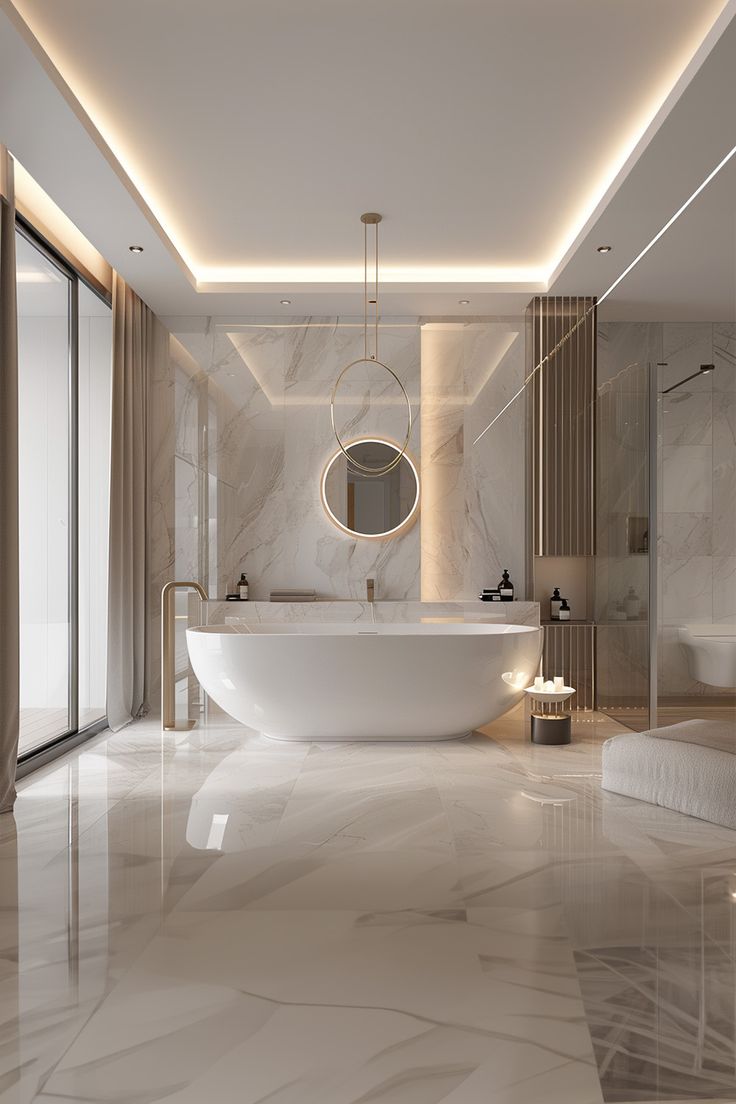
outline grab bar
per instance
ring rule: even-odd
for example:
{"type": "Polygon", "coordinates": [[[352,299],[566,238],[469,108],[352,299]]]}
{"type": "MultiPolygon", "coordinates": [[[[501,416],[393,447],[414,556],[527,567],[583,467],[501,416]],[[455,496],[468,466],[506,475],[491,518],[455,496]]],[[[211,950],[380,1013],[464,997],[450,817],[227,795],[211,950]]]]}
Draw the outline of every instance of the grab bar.
{"type": "Polygon", "coordinates": [[[177,589],[192,589],[197,592],[201,601],[208,601],[208,595],[202,586],[196,581],[170,581],[163,586],[161,594],[161,697],[162,729],[167,730],[176,730],[175,705],[175,655],[173,601],[177,589]]]}

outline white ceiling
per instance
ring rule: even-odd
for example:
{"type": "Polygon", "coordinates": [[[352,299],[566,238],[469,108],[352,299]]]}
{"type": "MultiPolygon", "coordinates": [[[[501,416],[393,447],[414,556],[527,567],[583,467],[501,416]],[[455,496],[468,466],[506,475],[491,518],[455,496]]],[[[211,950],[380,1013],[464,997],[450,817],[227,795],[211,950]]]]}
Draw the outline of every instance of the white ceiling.
{"type": "MultiPolygon", "coordinates": [[[[736,156],[701,195],[656,244],[599,308],[599,317],[611,319],[673,321],[736,321],[736,156]]],[[[602,261],[601,268],[613,268],[617,275],[630,258],[619,249],[608,258],[599,259],[591,247],[587,257],[602,261]]],[[[564,286],[577,286],[578,275],[570,273],[564,286]]],[[[582,252],[576,268],[587,267],[585,256],[582,252]]],[[[641,241],[631,259],[650,238],[646,236],[641,241]]],[[[561,290],[562,280],[554,290],[561,290]]],[[[606,290],[597,284],[596,290],[606,290]]]]}
{"type": "MultiPolygon", "coordinates": [[[[598,291],[641,236],[671,213],[667,189],[657,189],[644,217],[630,182],[669,121],[671,128],[684,99],[736,10],[733,0],[448,0],[374,0],[368,8],[352,0],[208,0],[126,0],[122,5],[80,0],[0,0],[0,137],[102,252],[162,315],[273,314],[287,295],[295,313],[358,313],[363,233],[357,217],[366,208],[382,211],[383,309],[392,314],[514,313],[553,278],[560,290],[598,291]],[[601,232],[616,234],[617,248],[602,264],[590,242],[601,232]],[[126,248],[132,241],[146,245],[144,255],[133,259],[126,248]],[[618,199],[618,215],[604,222],[618,199]]],[[[688,177],[710,167],[710,147],[663,175],[686,194],[688,177]]],[[[736,143],[729,114],[736,90],[732,85],[713,146],[736,143]]]]}

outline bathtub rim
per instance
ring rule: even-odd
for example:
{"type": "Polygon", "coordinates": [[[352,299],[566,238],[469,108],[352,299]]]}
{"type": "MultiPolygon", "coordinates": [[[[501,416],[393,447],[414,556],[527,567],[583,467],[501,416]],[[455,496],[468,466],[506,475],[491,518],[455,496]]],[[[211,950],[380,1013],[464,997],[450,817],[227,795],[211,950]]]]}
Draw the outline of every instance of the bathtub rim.
{"type": "Polygon", "coordinates": [[[372,624],[368,622],[311,622],[307,621],[289,622],[252,622],[244,620],[236,624],[219,624],[187,627],[186,633],[213,636],[272,637],[285,636],[328,637],[342,636],[351,637],[398,637],[437,638],[444,639],[448,637],[491,637],[534,633],[541,634],[543,628],[539,626],[502,622],[389,622],[372,624]]]}

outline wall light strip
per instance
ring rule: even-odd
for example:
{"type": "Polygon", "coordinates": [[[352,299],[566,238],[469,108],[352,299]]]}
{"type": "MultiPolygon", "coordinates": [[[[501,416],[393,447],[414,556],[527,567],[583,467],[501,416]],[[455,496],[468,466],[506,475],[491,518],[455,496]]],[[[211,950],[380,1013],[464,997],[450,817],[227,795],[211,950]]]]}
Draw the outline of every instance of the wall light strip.
{"type": "MultiPolygon", "coordinates": [[[[229,268],[201,267],[196,270],[197,290],[202,291],[218,290],[223,286],[258,285],[264,293],[275,288],[283,294],[291,292],[293,285],[309,288],[315,284],[338,285],[344,291],[344,285],[357,285],[346,290],[353,291],[363,286],[363,267],[325,264],[321,266],[245,266],[229,268]]],[[[465,290],[466,285],[490,285],[487,290],[499,290],[495,285],[508,285],[509,290],[524,289],[530,284],[546,286],[549,274],[549,265],[506,265],[460,266],[440,265],[409,265],[388,267],[383,270],[382,285],[391,289],[404,290],[403,285],[423,285],[427,283],[445,285],[446,292],[457,294],[458,284],[465,290]]]]}
{"type": "Polygon", "coordinates": [[[658,232],[591,307],[586,311],[554,347],[530,372],[519,389],[474,440],[472,445],[476,445],[520,396],[537,373],[577,331],[596,307],[605,301],[680,217],[736,154],[736,144],[730,150],[658,232]]]}
{"type": "MultiPolygon", "coordinates": [[[[320,328],[336,329],[341,328],[356,328],[363,329],[363,322],[344,322],[339,321],[321,322],[308,321],[292,323],[285,322],[265,323],[256,322],[252,323],[235,322],[231,323],[216,323],[216,328],[234,333],[242,330],[255,329],[259,330],[268,329],[287,330],[291,329],[320,328]]],[[[408,323],[392,322],[379,322],[379,328],[388,330],[408,328],[413,329],[419,329],[421,323],[417,322],[408,323]]]]}

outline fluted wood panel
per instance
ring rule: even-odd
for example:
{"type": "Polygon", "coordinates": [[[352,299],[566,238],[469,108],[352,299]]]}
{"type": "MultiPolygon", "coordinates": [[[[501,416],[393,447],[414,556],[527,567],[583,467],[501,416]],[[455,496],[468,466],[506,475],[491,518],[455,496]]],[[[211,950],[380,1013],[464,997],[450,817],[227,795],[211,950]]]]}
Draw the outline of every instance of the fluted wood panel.
{"type": "Polygon", "coordinates": [[[595,553],[594,493],[595,479],[594,418],[596,353],[596,299],[589,297],[559,296],[534,298],[529,307],[529,371],[534,373],[529,391],[532,451],[530,500],[534,555],[585,556],[595,553]]]}
{"type": "Polygon", "coordinates": [[[595,705],[595,626],[588,624],[575,624],[571,622],[544,625],[544,649],[543,668],[545,677],[552,678],[556,675],[563,675],[567,683],[576,689],[576,693],[564,707],[573,710],[593,710],[595,705]]]}

